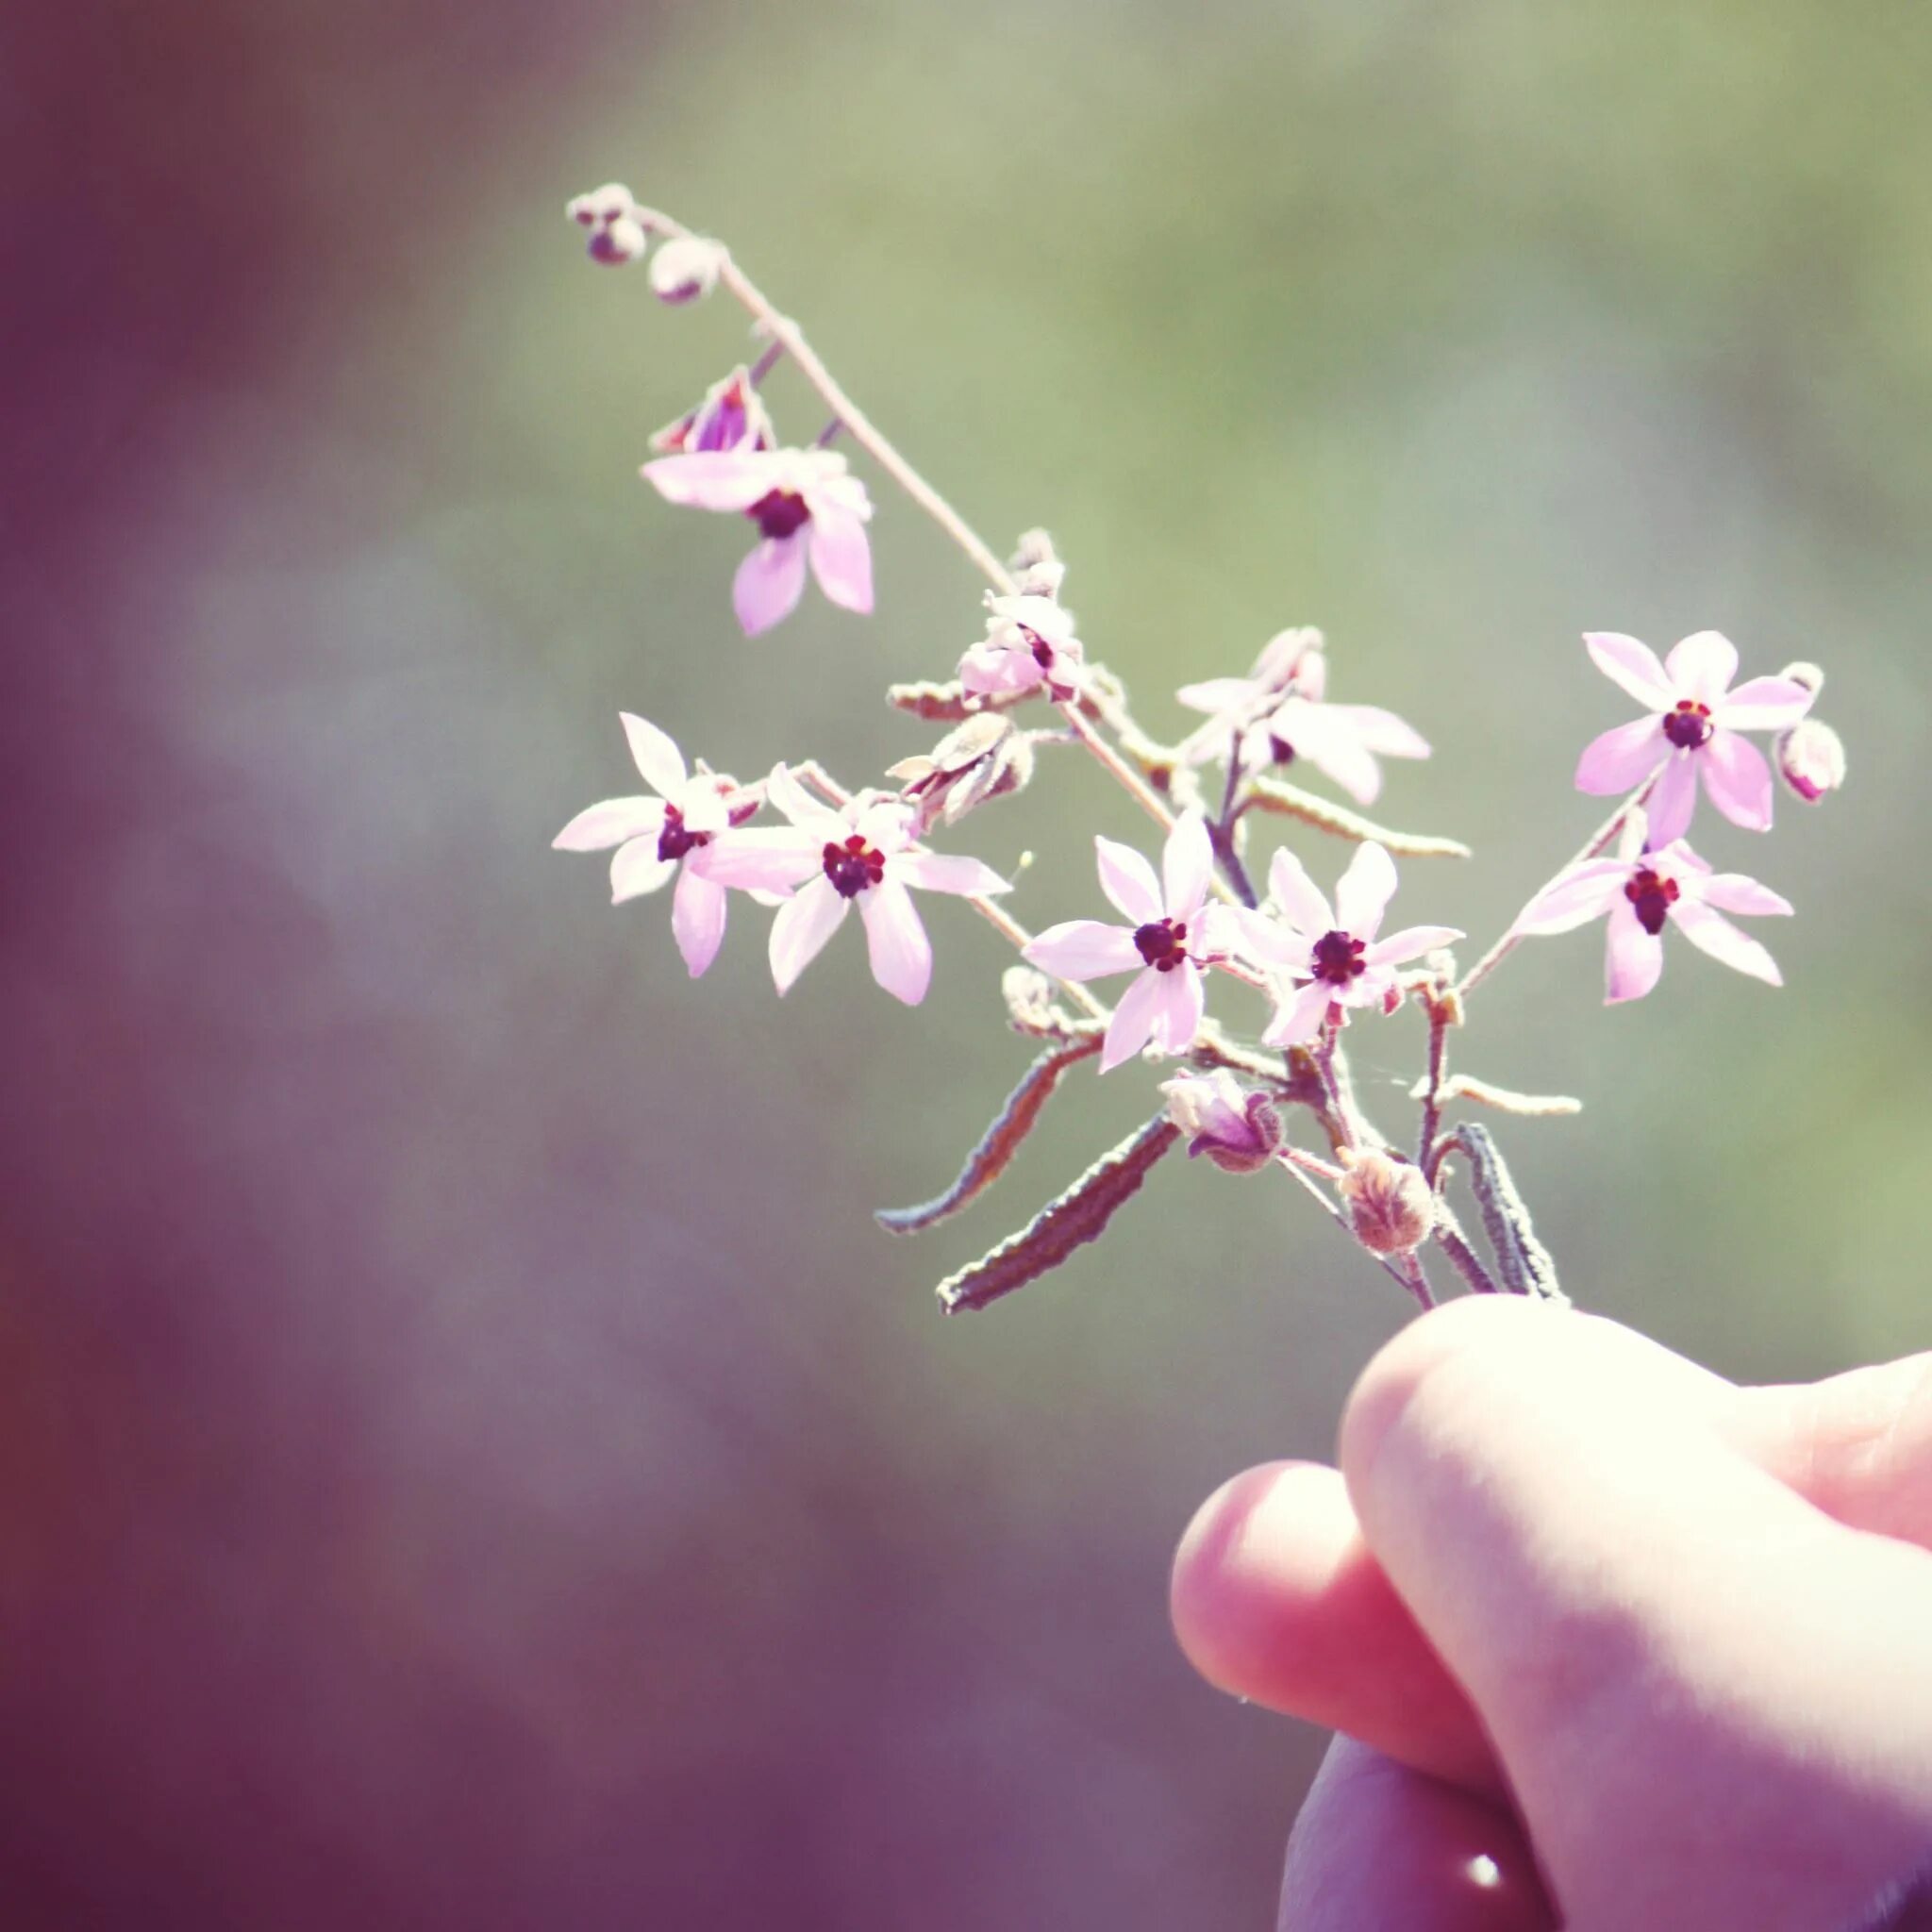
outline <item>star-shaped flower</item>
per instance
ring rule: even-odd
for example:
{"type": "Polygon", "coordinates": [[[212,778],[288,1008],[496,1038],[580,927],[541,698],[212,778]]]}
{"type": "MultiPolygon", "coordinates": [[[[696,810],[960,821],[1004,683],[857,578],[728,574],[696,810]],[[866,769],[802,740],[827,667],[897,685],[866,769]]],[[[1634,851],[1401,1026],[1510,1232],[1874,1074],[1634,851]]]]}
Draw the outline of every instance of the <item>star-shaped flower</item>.
{"type": "Polygon", "coordinates": [[[1661,664],[1651,648],[1632,637],[1612,633],[1586,633],[1584,642],[1598,669],[1646,708],[1651,715],[1603,733],[1587,746],[1576,768],[1575,786],[1587,793],[1607,795],[1633,790],[1655,773],[1661,773],[1647,803],[1650,839],[1660,847],[1682,838],[1693,817],[1699,774],[1712,803],[1728,820],[1750,830],[1767,831],[1773,824],[1774,777],[1765,757],[1740,733],[1755,730],[1782,730],[1805,715],[1815,693],[1785,677],[1759,677],[1732,689],[1740,663],[1736,647],[1720,633],[1705,630],[1681,640],[1661,664]]]}
{"type": "Polygon", "coordinates": [[[964,691],[977,695],[1014,695],[1041,687],[1056,701],[1071,697],[1079,687],[1084,652],[1071,615],[1048,595],[988,595],[988,637],[963,654],[958,668],[964,691]]]}
{"type": "Polygon", "coordinates": [[[665,456],[644,465],[641,473],[670,503],[746,515],[758,526],[760,541],[739,568],[733,583],[734,608],[746,636],[760,634],[792,612],[803,592],[808,564],[828,600],[862,614],[873,609],[871,559],[865,526],[873,509],[862,482],[849,475],[843,455],[827,449],[740,449],[665,456]]]}
{"type": "Polygon", "coordinates": [[[771,929],[770,958],[775,986],[781,997],[843,923],[855,901],[866,929],[872,972],[879,986],[908,1005],[920,1004],[929,986],[933,962],[930,941],[908,889],[984,897],[1009,891],[1008,883],[975,858],[933,853],[911,847],[911,811],[902,801],[862,793],[841,810],[818,802],[780,765],[766,783],[766,798],[790,823],[788,827],[731,830],[711,843],[703,856],[702,874],[716,885],[788,895],[771,929]]]}
{"type": "Polygon", "coordinates": [[[1657,984],[1663,966],[1662,932],[1673,924],[1693,945],[1736,970],[1775,986],[1783,984],[1779,970],[1767,949],[1722,916],[1726,912],[1749,916],[1790,915],[1794,908],[1783,897],[1754,879],[1737,874],[1717,874],[1680,839],[1646,853],[1640,821],[1627,831],[1622,855],[1585,862],[1567,871],[1541,892],[1521,914],[1513,930],[1527,937],[1561,934],[1607,914],[1606,1005],[1644,997],[1657,984]]]}
{"type": "Polygon", "coordinates": [[[556,849],[583,852],[616,848],[610,866],[612,902],[617,903],[658,891],[676,873],[679,876],[673,903],[673,932],[692,978],[702,974],[716,957],[726,926],[724,889],[703,876],[689,861],[728,826],[731,780],[707,772],[689,776],[680,750],[666,733],[641,717],[623,712],[622,721],[636,766],[658,796],[620,796],[601,801],[576,815],[552,841],[556,849]]]}
{"type": "Polygon", "coordinates": [[[1380,843],[1361,843],[1340,881],[1332,908],[1299,859],[1285,848],[1275,851],[1269,874],[1272,913],[1239,910],[1234,915],[1244,938],[1243,950],[1261,964],[1303,983],[1289,992],[1261,1039],[1277,1047],[1306,1042],[1319,1032],[1334,1007],[1357,1008],[1385,1003],[1396,990],[1395,967],[1462,936],[1458,929],[1416,925],[1378,939],[1382,920],[1398,884],[1393,859],[1380,843]]]}
{"type": "Polygon", "coordinates": [[[1124,925],[1088,920],[1062,923],[1044,930],[1023,949],[1024,958],[1064,980],[1082,981],[1138,969],[1138,975],[1117,1005],[1103,1045],[1102,1073],[1141,1052],[1151,1039],[1168,1055],[1185,1052],[1198,1031],[1206,1004],[1202,968],[1221,952],[1204,909],[1214,866],[1211,845],[1202,813],[1191,810],[1175,822],[1164,847],[1160,879],[1141,853],[1101,836],[1095,841],[1101,890],[1130,924],[1124,925]]]}

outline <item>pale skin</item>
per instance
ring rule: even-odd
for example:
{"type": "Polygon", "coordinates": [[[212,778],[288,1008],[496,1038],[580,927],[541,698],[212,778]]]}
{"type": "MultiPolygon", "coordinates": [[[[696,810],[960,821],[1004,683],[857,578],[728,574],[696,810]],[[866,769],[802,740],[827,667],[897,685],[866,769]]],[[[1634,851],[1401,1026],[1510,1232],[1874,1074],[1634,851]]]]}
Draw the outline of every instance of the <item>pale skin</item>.
{"type": "Polygon", "coordinates": [[[1351,1395],[1341,1432],[1339,1466],[1270,1464],[1233,1479],[1205,1504],[1182,1540],[1172,1586],[1175,1631],[1194,1665],[1222,1689],[1338,1731],[1291,1839],[1279,1924],[1295,1932],[1508,1932],[1749,1927],[1756,1932],[1831,1932],[1870,1924],[1875,1902],[1932,1862],[1932,1355],[1789,1388],[1739,1388],[1614,1323],[1510,1298],[1461,1299],[1412,1324],[1374,1358],[1351,1395]]]}

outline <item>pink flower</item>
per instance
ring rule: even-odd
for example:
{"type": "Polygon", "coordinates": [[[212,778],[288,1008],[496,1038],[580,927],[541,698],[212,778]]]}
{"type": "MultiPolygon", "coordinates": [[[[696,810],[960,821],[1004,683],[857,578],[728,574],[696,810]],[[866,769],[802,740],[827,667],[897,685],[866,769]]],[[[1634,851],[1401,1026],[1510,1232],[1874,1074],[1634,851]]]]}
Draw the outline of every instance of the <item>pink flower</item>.
{"type": "Polygon", "coordinates": [[[976,695],[1013,695],[1043,686],[1053,699],[1064,701],[1078,690],[1084,653],[1071,615],[1048,595],[988,596],[988,637],[962,656],[958,670],[964,691],[976,695]]]}
{"type": "Polygon", "coordinates": [[[1783,981],[1770,952],[1722,916],[1725,911],[1749,916],[1790,915],[1791,904],[1758,882],[1738,874],[1717,874],[1680,839],[1654,851],[1641,851],[1641,824],[1627,832],[1623,856],[1586,861],[1558,877],[1524,908],[1513,930],[1527,937],[1560,934],[1607,913],[1606,1005],[1643,997],[1657,985],[1663,967],[1662,931],[1672,922],[1694,945],[1730,967],[1776,986],[1783,981]]]}
{"type": "Polygon", "coordinates": [[[1161,1083],[1169,1118],[1188,1138],[1190,1158],[1205,1155],[1217,1166],[1230,1173],[1252,1174],[1270,1164],[1283,1138],[1276,1108],[1262,1091],[1242,1090],[1228,1070],[1216,1068],[1205,1075],[1183,1074],[1161,1083]]]}
{"type": "Polygon", "coordinates": [[[1291,630],[1270,641],[1248,679],[1222,679],[1182,688],[1180,702],[1213,714],[1182,743],[1183,758],[1193,764],[1226,756],[1238,731],[1242,768],[1249,771],[1305,758],[1360,805],[1373,804],[1383,784],[1378,757],[1427,758],[1431,747],[1408,724],[1381,707],[1324,703],[1326,666],[1319,632],[1291,630]]]}
{"type": "Polygon", "coordinates": [[[1653,714],[1602,734],[1585,749],[1576,770],[1575,787],[1590,794],[1613,794],[1632,790],[1657,772],[1662,773],[1647,803],[1651,838],[1660,847],[1681,838],[1692,821],[1699,771],[1712,804],[1733,823],[1751,830],[1767,831],[1773,823],[1773,776],[1766,758],[1740,732],[1780,729],[1795,723],[1810,707],[1814,694],[1802,684],[1784,677],[1760,677],[1732,689],[1739,663],[1736,648],[1718,632],[1703,631],[1683,639],[1661,664],[1649,647],[1632,637],[1611,633],[1586,633],[1584,642],[1597,667],[1653,714]]]}
{"type": "Polygon", "coordinates": [[[675,872],[680,875],[673,903],[673,932],[692,978],[701,975],[715,958],[726,926],[725,892],[686,861],[726,829],[732,781],[706,772],[689,777],[678,747],[662,730],[640,717],[624,712],[622,720],[637,768],[658,795],[615,797],[591,806],[574,818],[553,841],[555,849],[584,852],[616,848],[609,867],[613,904],[658,891],[675,872]]]}
{"type": "Polygon", "coordinates": [[[650,448],[664,455],[774,449],[777,440],[771,419],[752,385],[748,370],[741,365],[708,390],[703,401],[692,410],[650,437],[650,448]]]}
{"type": "Polygon", "coordinates": [[[1235,913],[1249,953],[1257,962],[1307,982],[1285,998],[1262,1040],[1276,1046],[1303,1043],[1317,1035],[1334,1008],[1364,1007],[1387,1002],[1397,991],[1395,967],[1462,936],[1458,929],[1417,925],[1378,940],[1382,919],[1397,886],[1396,867],[1385,847],[1371,841],[1360,845],[1340,881],[1333,908],[1295,856],[1284,848],[1275,852],[1270,870],[1271,903],[1279,910],[1273,915],[1244,910],[1235,913]]]}
{"type": "Polygon", "coordinates": [[[791,822],[788,827],[730,830],[703,854],[702,872],[716,885],[788,895],[771,929],[770,957],[775,986],[781,997],[843,923],[856,899],[866,931],[873,975],[882,988],[909,1006],[921,1003],[928,988],[933,965],[930,942],[908,889],[985,897],[1010,890],[1007,882],[977,859],[911,848],[909,809],[899,801],[863,793],[840,811],[818,802],[780,765],[767,781],[767,800],[791,822]]]}
{"type": "Polygon", "coordinates": [[[848,474],[844,456],[825,449],[738,450],[670,455],[644,465],[641,473],[670,503],[746,515],[758,525],[761,541],[741,566],[734,580],[734,607],[746,635],[758,635],[789,615],[802,596],[808,563],[828,600],[858,612],[873,608],[871,559],[864,527],[873,511],[862,482],[848,474]]]}
{"type": "Polygon", "coordinates": [[[1117,1005],[1103,1045],[1102,1073],[1139,1054],[1151,1039],[1167,1054],[1179,1054],[1191,1044],[1206,1008],[1202,967],[1220,953],[1204,909],[1212,874],[1212,850],[1203,815],[1191,810],[1176,821],[1165,843],[1160,880],[1144,856],[1131,848],[1098,836],[1095,841],[1100,887],[1130,925],[1086,920],[1063,923],[1044,930],[1022,950],[1024,959],[1065,980],[1082,981],[1138,969],[1138,975],[1117,1005]]]}

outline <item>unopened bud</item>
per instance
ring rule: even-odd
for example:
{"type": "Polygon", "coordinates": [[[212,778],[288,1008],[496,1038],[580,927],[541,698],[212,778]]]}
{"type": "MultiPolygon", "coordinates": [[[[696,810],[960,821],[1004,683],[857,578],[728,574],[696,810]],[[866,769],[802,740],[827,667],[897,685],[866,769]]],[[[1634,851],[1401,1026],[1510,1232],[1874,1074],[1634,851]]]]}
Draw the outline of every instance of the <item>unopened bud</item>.
{"type": "Polygon", "coordinates": [[[1824,674],[1820,666],[1801,659],[1786,666],[1779,675],[1783,679],[1798,684],[1815,696],[1821,691],[1824,682],[1824,674]]]}
{"type": "Polygon", "coordinates": [[[1350,1225],[1357,1241],[1371,1252],[1383,1256],[1410,1253],[1426,1238],[1434,1223],[1434,1201],[1430,1187],[1418,1167],[1376,1150],[1357,1153],[1345,1152],[1341,1157],[1345,1171],[1339,1189],[1348,1208],[1350,1225]]]}
{"type": "Polygon", "coordinates": [[[652,290],[664,303],[682,304],[708,294],[718,279],[724,254],[721,244],[704,238],[685,236],[665,242],[652,259],[649,274],[652,290]]]}
{"type": "Polygon", "coordinates": [[[593,230],[589,239],[588,252],[591,259],[605,265],[615,266],[629,265],[642,258],[648,249],[648,237],[641,225],[629,216],[620,216],[606,225],[593,230]]]}
{"type": "Polygon", "coordinates": [[[1190,1157],[1204,1156],[1226,1173],[1252,1174],[1270,1164],[1283,1139],[1277,1109],[1268,1096],[1259,1091],[1244,1091],[1225,1069],[1218,1069],[1207,1075],[1180,1074],[1161,1085],[1168,1103],[1168,1117],[1189,1139],[1190,1157]]]}
{"type": "Polygon", "coordinates": [[[1008,967],[1002,975],[1001,990],[1012,1025],[1019,1031],[1038,1036],[1066,1034],[1074,1024],[1072,1016],[1054,1000],[1054,983],[1047,975],[1025,964],[1008,967]]]}
{"type": "Polygon", "coordinates": [[[1840,789],[1846,777],[1846,751],[1837,732],[1822,721],[1807,717],[1781,733],[1774,742],[1774,760],[1788,788],[1806,803],[1818,803],[1825,793],[1840,789]]]}
{"type": "Polygon", "coordinates": [[[629,189],[622,183],[611,182],[591,192],[575,196],[568,202],[566,211],[569,218],[586,228],[605,226],[621,218],[635,219],[636,204],[629,189]]]}
{"type": "Polygon", "coordinates": [[[968,717],[940,741],[931,754],[909,758],[890,768],[890,774],[903,781],[906,796],[917,803],[916,831],[921,835],[937,822],[954,824],[981,803],[1023,788],[1033,775],[1035,753],[1029,737],[1002,711],[980,711],[968,717]]]}
{"type": "Polygon", "coordinates": [[[1023,570],[1042,563],[1056,563],[1059,560],[1053,539],[1043,527],[1034,527],[1024,532],[1019,539],[1011,562],[1012,569],[1023,570]]]}

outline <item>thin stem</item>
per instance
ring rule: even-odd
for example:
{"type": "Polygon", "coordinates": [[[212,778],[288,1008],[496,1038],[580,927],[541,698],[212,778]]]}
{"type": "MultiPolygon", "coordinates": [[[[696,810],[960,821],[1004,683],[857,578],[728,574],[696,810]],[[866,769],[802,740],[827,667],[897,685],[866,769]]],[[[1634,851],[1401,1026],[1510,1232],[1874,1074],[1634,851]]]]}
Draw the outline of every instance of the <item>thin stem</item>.
{"type": "Polygon", "coordinates": [[[1058,707],[1078,739],[1165,832],[1171,830],[1174,822],[1174,814],[1148,784],[1097,732],[1083,713],[1078,699],[1069,699],[1058,707]]]}
{"type": "Polygon", "coordinates": [[[1210,841],[1223,870],[1241,903],[1251,908],[1258,905],[1258,894],[1236,846],[1235,828],[1241,813],[1237,793],[1241,774],[1240,755],[1242,734],[1238,726],[1233,733],[1228,754],[1227,774],[1218,815],[1209,824],[1210,841]]]}
{"type": "MultiPolygon", "coordinates": [[[[1633,809],[1644,805],[1662,774],[1655,774],[1624,801],[1586,844],[1531,896],[1531,903],[1568,871],[1601,855],[1617,839],[1633,809]]],[[[1464,996],[1486,978],[1516,946],[1522,938],[1513,923],[1457,985],[1455,992],[1464,996]]]]}
{"type": "Polygon", "coordinates": [[[1438,1201],[1439,1224],[1433,1237],[1474,1293],[1496,1294],[1502,1291],[1449,1214],[1446,1204],[1438,1201]]]}
{"type": "MultiPolygon", "coordinates": [[[[1343,1212],[1322,1191],[1315,1180],[1294,1164],[1283,1158],[1283,1167],[1307,1192],[1330,1218],[1354,1239],[1343,1212]]],[[[1407,1293],[1416,1294],[1415,1285],[1386,1257],[1374,1256],[1376,1262],[1407,1293]]],[[[1424,1301],[1423,1307],[1433,1306],[1432,1301],[1424,1301]]]]}
{"type": "Polygon", "coordinates": [[[754,389],[758,388],[787,352],[783,342],[773,341],[760,355],[748,373],[748,379],[754,389]]]}
{"type": "MultiPolygon", "coordinates": [[[[794,323],[781,313],[725,250],[721,257],[720,279],[735,297],[764,327],[772,342],[791,355],[805,376],[857,441],[931,518],[995,587],[1008,595],[1016,589],[1013,578],[990,547],[873,424],[838,383],[794,323]]],[[[668,236],[683,237],[689,233],[680,223],[656,209],[641,210],[645,226],[668,236]]]]}
{"type": "Polygon", "coordinates": [[[1425,1178],[1433,1184],[1434,1153],[1443,1103],[1442,1092],[1447,1062],[1447,1035],[1452,1023],[1449,1001],[1428,1000],[1429,1033],[1426,1087],[1423,1103],[1417,1161],[1425,1178]]]}

